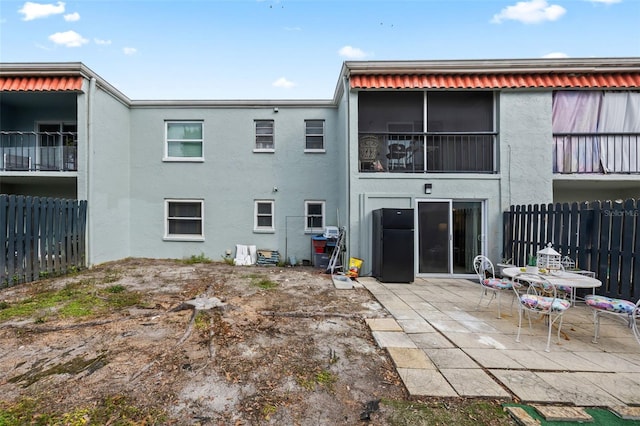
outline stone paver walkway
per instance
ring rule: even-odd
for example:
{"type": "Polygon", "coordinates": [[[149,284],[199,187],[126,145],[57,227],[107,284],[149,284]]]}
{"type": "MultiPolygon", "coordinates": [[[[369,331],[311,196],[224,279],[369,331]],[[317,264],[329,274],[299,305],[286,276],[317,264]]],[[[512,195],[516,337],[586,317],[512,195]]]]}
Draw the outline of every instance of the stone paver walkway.
{"type": "Polygon", "coordinates": [[[605,407],[617,410],[640,405],[640,346],[624,323],[617,318],[602,318],[601,336],[597,345],[591,342],[594,332],[591,311],[582,304],[572,307],[564,316],[561,342],[554,334],[550,352],[545,352],[547,327],[541,320],[533,320],[531,331],[524,320],[520,344],[515,341],[518,322],[517,305],[511,313],[511,293],[502,296],[502,319],[497,319],[497,305],[495,299],[489,305],[487,296],[476,311],[481,288],[473,280],[457,279],[418,279],[412,284],[395,284],[381,283],[371,277],[359,277],[358,282],[370,291],[391,317],[366,320],[378,345],[387,349],[410,395],[446,397],[480,397],[517,399],[525,403],[559,404],[583,407],[605,407]]]}

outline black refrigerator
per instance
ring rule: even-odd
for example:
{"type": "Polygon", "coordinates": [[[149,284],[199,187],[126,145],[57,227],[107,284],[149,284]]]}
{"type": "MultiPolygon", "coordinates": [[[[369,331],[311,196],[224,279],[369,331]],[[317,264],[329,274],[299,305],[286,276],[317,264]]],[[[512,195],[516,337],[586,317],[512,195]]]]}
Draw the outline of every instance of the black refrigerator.
{"type": "Polygon", "coordinates": [[[414,281],[414,209],[401,209],[383,208],[372,211],[372,275],[381,282],[408,283],[414,281]]]}

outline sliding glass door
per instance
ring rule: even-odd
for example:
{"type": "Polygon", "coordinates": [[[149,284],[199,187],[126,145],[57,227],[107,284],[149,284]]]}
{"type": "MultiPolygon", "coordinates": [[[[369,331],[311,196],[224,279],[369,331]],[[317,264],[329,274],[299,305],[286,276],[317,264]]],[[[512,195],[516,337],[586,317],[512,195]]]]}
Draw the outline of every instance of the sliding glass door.
{"type": "Polygon", "coordinates": [[[483,203],[478,201],[432,200],[417,200],[417,254],[418,274],[473,274],[473,257],[483,252],[483,203]]]}

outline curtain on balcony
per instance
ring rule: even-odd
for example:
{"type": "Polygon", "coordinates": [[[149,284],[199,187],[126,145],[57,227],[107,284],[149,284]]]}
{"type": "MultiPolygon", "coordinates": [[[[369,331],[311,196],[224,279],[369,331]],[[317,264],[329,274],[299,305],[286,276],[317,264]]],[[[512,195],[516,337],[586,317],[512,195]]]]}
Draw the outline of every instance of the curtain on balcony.
{"type": "MultiPolygon", "coordinates": [[[[602,98],[602,92],[595,92],[559,91],[554,94],[552,112],[552,133],[596,133],[598,124],[598,114],[602,98]]],[[[556,137],[555,142],[555,157],[554,172],[562,173],[581,172],[599,171],[599,145],[596,137],[585,137],[577,139],[566,137],[556,137]]]]}
{"type": "Polygon", "coordinates": [[[601,150],[601,161],[605,172],[640,172],[640,139],[637,135],[640,131],[640,93],[622,92],[605,92],[603,99],[598,128],[599,133],[636,133],[636,135],[621,135],[602,138],[600,142],[601,150]]]}

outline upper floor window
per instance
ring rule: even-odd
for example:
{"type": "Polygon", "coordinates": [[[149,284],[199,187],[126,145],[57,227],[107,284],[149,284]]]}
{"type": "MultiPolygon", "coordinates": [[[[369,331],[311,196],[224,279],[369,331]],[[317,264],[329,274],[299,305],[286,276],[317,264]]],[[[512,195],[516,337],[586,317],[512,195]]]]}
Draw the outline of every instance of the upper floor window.
{"type": "Polygon", "coordinates": [[[256,200],[254,208],[254,231],[271,232],[275,231],[274,218],[274,212],[275,202],[272,200],[256,200]]]}
{"type": "Polygon", "coordinates": [[[201,240],[204,238],[203,229],[203,200],[191,200],[165,199],[165,238],[170,239],[194,239],[201,240]]]}
{"type": "Polygon", "coordinates": [[[325,225],[325,201],[305,201],[305,232],[313,232],[324,231],[325,225]]]}
{"type": "Polygon", "coordinates": [[[269,152],[273,152],[275,148],[274,141],[274,120],[255,120],[255,134],[256,140],[255,151],[269,152]]]}
{"type": "Polygon", "coordinates": [[[203,123],[195,121],[167,121],[166,127],[165,160],[192,161],[200,161],[204,160],[203,149],[203,123]]]}
{"type": "Polygon", "coordinates": [[[325,135],[324,134],[325,120],[305,120],[305,152],[324,152],[325,149],[324,144],[325,135]]]}

